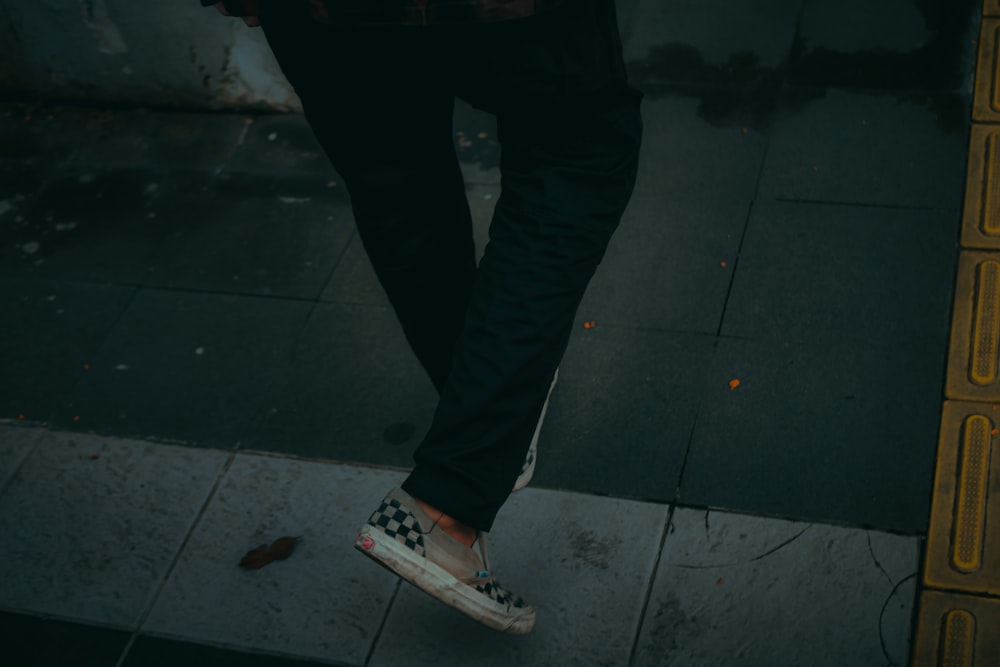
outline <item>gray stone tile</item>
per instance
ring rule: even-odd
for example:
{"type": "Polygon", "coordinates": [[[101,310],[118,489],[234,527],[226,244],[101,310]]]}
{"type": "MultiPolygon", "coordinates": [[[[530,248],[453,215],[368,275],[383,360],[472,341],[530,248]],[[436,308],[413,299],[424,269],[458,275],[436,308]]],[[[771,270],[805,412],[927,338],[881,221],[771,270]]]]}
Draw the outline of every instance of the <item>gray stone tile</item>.
{"type": "Polygon", "coordinates": [[[274,174],[227,174],[205,191],[182,195],[169,219],[164,222],[170,228],[160,243],[161,249],[149,270],[145,284],[195,290],[315,299],[322,290],[353,232],[353,218],[344,188],[324,175],[315,182],[282,172],[274,174]]]}
{"type": "Polygon", "coordinates": [[[284,377],[299,335],[311,308],[310,302],[195,293],[143,290],[138,294],[90,364],[90,369],[52,416],[53,423],[76,429],[85,429],[118,435],[161,438],[231,449],[243,433],[250,431],[263,419],[274,398],[273,389],[284,377]]]}
{"type": "Polygon", "coordinates": [[[670,196],[652,188],[639,191],[630,204],[584,297],[579,311],[585,318],[616,326],[715,334],[720,328],[741,239],[748,216],[749,202],[726,198],[710,199],[670,196]]]}
{"type": "Polygon", "coordinates": [[[797,0],[762,0],[755,2],[732,3],[721,0],[666,3],[653,0],[639,0],[632,12],[632,19],[623,30],[624,52],[631,77],[636,80],[664,79],[718,83],[739,82],[762,76],[764,71],[780,68],[791,50],[801,1],[797,0]]]}
{"type": "Polygon", "coordinates": [[[429,665],[456,664],[499,665],[525,664],[554,665],[627,665],[666,520],[668,507],[531,489],[514,494],[500,513],[489,545],[498,580],[536,606],[537,618],[534,633],[523,637],[508,637],[489,630],[406,584],[401,589],[370,662],[373,667],[392,665],[429,665]]]}
{"type": "Polygon", "coordinates": [[[52,106],[40,107],[36,105],[12,104],[4,107],[0,115],[0,164],[20,166],[28,164],[44,164],[50,168],[67,164],[80,138],[79,128],[84,118],[93,111],[73,108],[63,108],[52,106]]]}
{"type": "Polygon", "coordinates": [[[0,417],[42,423],[49,419],[60,401],[64,401],[74,387],[87,372],[87,365],[93,364],[101,345],[125,309],[133,293],[133,288],[14,278],[0,280],[0,292],[7,314],[6,325],[0,328],[0,359],[6,381],[0,383],[0,417]]]}
{"type": "MultiPolygon", "coordinates": [[[[18,225],[24,222],[26,212],[53,175],[39,166],[33,166],[26,163],[15,163],[7,166],[0,162],[0,223],[7,227],[18,225]]],[[[49,169],[52,173],[58,170],[50,165],[49,169]]]]}
{"type": "Polygon", "coordinates": [[[559,381],[553,393],[540,438],[534,485],[631,498],[669,501],[674,498],[698,408],[698,390],[713,355],[714,337],[645,331],[608,326],[598,321],[596,328],[584,329],[580,321],[560,369],[559,381]]]}
{"type": "Polygon", "coordinates": [[[401,473],[242,454],[233,462],[162,591],[142,630],[190,640],[204,640],[234,648],[255,649],[357,665],[364,664],[398,582],[352,549],[352,538],[388,489],[402,481],[401,473]],[[247,551],[285,535],[301,537],[289,559],[249,571],[236,566],[247,551]]]}
{"type": "MultiPolygon", "coordinates": [[[[389,302],[372,268],[359,236],[355,235],[351,240],[323,292],[321,299],[338,303],[389,306],[389,302]]],[[[466,183],[466,193],[473,221],[473,230],[477,251],[477,257],[481,257],[482,252],[488,240],[488,232],[494,208],[500,193],[499,185],[487,183],[466,183]]]]}
{"type": "Polygon", "coordinates": [[[408,467],[412,465],[411,452],[428,428],[437,402],[437,394],[406,342],[394,313],[383,307],[320,304],[297,340],[293,358],[282,375],[282,381],[268,393],[266,415],[241,433],[242,448],[289,453],[303,456],[408,467]]]}
{"type": "Polygon", "coordinates": [[[786,665],[881,667],[907,664],[910,624],[919,554],[919,539],[862,530],[678,508],[674,513],[636,649],[636,667],[670,664],[719,666],[786,665]]]}
{"type": "Polygon", "coordinates": [[[717,118],[695,97],[678,94],[665,97],[648,96],[642,105],[644,128],[638,176],[634,199],[653,196],[659,201],[680,197],[699,198],[708,201],[723,199],[732,202],[748,202],[754,198],[767,142],[764,134],[747,126],[746,118],[717,118]]]}
{"type": "Polygon", "coordinates": [[[244,139],[234,151],[226,167],[227,172],[250,171],[260,171],[270,173],[308,172],[323,175],[332,180],[340,180],[301,112],[275,115],[258,115],[248,119],[249,126],[244,139]]]}
{"type": "Polygon", "coordinates": [[[867,347],[905,352],[916,368],[923,369],[936,383],[947,345],[952,293],[957,256],[958,212],[926,211],[781,202],[759,202],[754,206],[740,255],[722,329],[724,336],[782,341],[807,341],[816,347],[847,338],[867,347]]]}
{"type": "Polygon", "coordinates": [[[800,85],[817,86],[866,87],[886,89],[953,90],[970,87],[975,62],[976,34],[979,18],[979,3],[974,0],[933,0],[917,3],[906,0],[884,0],[878,3],[850,0],[835,5],[817,0],[805,0],[799,27],[797,47],[789,65],[790,80],[800,85]]]}
{"type": "Polygon", "coordinates": [[[593,313],[592,319],[602,318],[617,325],[710,333],[718,332],[737,253],[756,186],[766,143],[761,133],[738,126],[717,126],[702,117],[696,99],[680,97],[644,101],[643,110],[645,128],[638,178],[634,194],[581,306],[581,313],[593,313]]]}
{"type": "Polygon", "coordinates": [[[760,186],[760,196],[770,198],[909,207],[959,209],[962,202],[969,120],[965,99],[957,96],[913,97],[829,90],[817,93],[790,90],[783,99],[782,110],[775,122],[760,186]]]}
{"type": "Polygon", "coordinates": [[[250,119],[239,114],[162,112],[141,109],[132,111],[108,111],[96,109],[78,111],[75,128],[75,142],[72,163],[80,168],[89,169],[95,164],[132,168],[141,167],[176,167],[207,170],[221,169],[235,149],[250,119]]]}
{"type": "Polygon", "coordinates": [[[870,346],[859,340],[826,341],[821,345],[806,341],[743,340],[721,338],[706,380],[678,498],[685,504],[800,519],[864,525],[901,532],[918,533],[926,532],[940,412],[941,372],[931,358],[927,367],[916,362],[907,347],[870,346]],[[735,378],[742,383],[733,391],[728,383],[735,378]]]}
{"type": "Polygon", "coordinates": [[[0,531],[5,537],[5,584],[0,591],[0,607],[55,615],[133,628],[152,599],[220,473],[225,457],[224,453],[131,441],[53,432],[38,444],[0,499],[0,531]]]}
{"type": "MultiPolygon", "coordinates": [[[[42,195],[19,207],[11,224],[0,227],[0,272],[25,277],[43,277],[107,283],[112,282],[134,284],[141,282],[166,233],[171,210],[192,186],[189,182],[169,183],[165,173],[155,170],[124,169],[108,170],[92,169],[84,171],[68,172],[51,179],[42,195]]],[[[179,215],[190,216],[192,210],[181,210],[179,215]]]]}

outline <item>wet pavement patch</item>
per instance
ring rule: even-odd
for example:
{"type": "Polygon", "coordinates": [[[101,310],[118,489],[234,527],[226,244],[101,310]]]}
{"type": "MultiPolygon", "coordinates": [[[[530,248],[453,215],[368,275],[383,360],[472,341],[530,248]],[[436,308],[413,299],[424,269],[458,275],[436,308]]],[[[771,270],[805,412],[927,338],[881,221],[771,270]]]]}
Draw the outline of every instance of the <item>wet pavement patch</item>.
{"type": "Polygon", "coordinates": [[[815,0],[808,0],[789,63],[789,81],[795,85],[908,90],[967,91],[973,58],[978,3],[973,0],[892,0],[876,3],[857,0],[832,4],[815,0]]]}

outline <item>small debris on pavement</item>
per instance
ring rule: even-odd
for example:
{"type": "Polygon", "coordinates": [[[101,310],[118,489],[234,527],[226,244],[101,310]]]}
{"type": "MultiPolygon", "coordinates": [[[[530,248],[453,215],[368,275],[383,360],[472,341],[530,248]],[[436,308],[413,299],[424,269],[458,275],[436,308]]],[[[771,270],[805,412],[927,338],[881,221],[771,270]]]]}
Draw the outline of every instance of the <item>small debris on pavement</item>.
{"type": "Polygon", "coordinates": [[[734,390],[741,385],[741,381],[738,379],[734,378],[729,381],[729,386],[730,390],[734,390]]]}
{"type": "Polygon", "coordinates": [[[287,536],[276,539],[270,546],[262,545],[246,553],[241,560],[239,566],[245,569],[259,569],[275,561],[287,559],[292,554],[295,544],[300,537],[293,537],[287,536]]]}
{"type": "Polygon", "coordinates": [[[585,329],[591,329],[596,327],[596,321],[592,320],[588,321],[586,321],[583,325],[585,329]]]}

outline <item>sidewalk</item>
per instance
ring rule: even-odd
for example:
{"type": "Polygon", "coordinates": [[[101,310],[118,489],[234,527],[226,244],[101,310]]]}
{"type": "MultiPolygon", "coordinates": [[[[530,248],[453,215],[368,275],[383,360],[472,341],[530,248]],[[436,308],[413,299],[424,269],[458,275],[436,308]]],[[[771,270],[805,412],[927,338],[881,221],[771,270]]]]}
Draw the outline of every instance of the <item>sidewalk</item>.
{"type": "MultiPolygon", "coordinates": [[[[538,607],[538,631],[525,639],[492,635],[399,582],[351,550],[352,533],[407,466],[433,410],[434,393],[406,346],[354,232],[348,199],[301,117],[8,105],[0,109],[0,290],[8,315],[0,340],[0,534],[5,545],[0,627],[18,665],[386,665],[443,664],[876,666],[909,664],[932,503],[963,203],[979,10],[970,3],[823,4],[815,0],[775,0],[744,6],[626,0],[619,6],[631,77],[645,91],[646,134],[636,194],[585,299],[544,428],[534,486],[505,506],[490,542],[499,578],[538,607]],[[235,565],[246,551],[284,535],[302,537],[290,559],[250,572],[235,565]]],[[[455,130],[481,249],[500,188],[493,119],[459,104],[455,130]]]]}

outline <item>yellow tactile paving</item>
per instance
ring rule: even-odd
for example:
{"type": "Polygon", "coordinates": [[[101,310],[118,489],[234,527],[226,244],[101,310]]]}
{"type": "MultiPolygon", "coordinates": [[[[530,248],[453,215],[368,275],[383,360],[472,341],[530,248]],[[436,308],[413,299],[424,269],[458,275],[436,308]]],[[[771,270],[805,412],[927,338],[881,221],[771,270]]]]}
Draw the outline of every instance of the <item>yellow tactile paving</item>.
{"type": "Polygon", "coordinates": [[[949,353],[946,393],[948,398],[973,401],[1000,402],[1000,252],[964,251],[960,254],[949,353]]]}
{"type": "Polygon", "coordinates": [[[913,649],[912,667],[995,667],[1000,664],[1000,601],[972,596],[925,591],[920,595],[918,627],[913,649]]]}
{"type": "Polygon", "coordinates": [[[999,53],[998,46],[1000,42],[1000,18],[983,18],[980,33],[973,108],[973,120],[980,122],[1000,122],[1000,68],[997,61],[999,53]]]}
{"type": "Polygon", "coordinates": [[[970,137],[968,165],[962,231],[962,245],[967,248],[1000,249],[1000,125],[977,125],[973,126],[970,137]]]}
{"type": "Polygon", "coordinates": [[[1000,0],[984,0],[983,15],[986,16],[996,16],[1000,17],[1000,0]]]}
{"type": "Polygon", "coordinates": [[[924,584],[929,587],[1000,595],[1000,455],[994,455],[1000,445],[1000,405],[983,403],[947,402],[943,411],[934,488],[933,502],[925,563],[924,584]]]}

